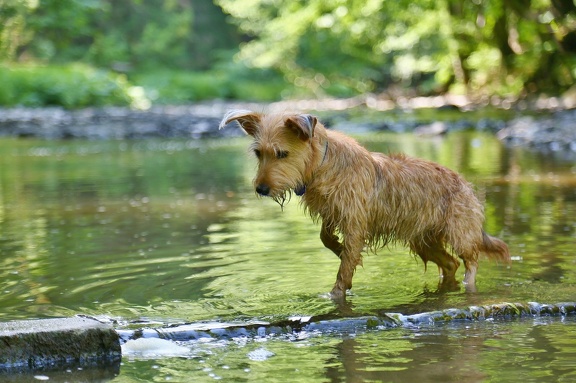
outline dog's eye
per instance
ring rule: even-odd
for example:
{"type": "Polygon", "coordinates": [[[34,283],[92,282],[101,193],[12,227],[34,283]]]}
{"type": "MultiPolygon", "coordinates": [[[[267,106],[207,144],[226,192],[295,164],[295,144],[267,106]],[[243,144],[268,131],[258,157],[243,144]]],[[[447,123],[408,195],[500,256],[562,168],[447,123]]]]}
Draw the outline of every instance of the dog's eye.
{"type": "Polygon", "coordinates": [[[280,151],[276,152],[276,158],[278,159],[282,159],[287,157],[289,153],[286,151],[280,151]]]}
{"type": "Polygon", "coordinates": [[[258,149],[254,149],[254,153],[258,159],[259,158],[261,157],[261,151],[258,149]]]}

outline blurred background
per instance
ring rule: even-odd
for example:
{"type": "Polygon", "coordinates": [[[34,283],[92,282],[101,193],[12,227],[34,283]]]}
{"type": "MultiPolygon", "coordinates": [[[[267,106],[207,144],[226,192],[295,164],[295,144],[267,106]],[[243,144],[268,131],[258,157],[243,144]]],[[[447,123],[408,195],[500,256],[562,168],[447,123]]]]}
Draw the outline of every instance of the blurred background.
{"type": "MultiPolygon", "coordinates": [[[[351,318],[395,313],[410,314],[507,302],[575,302],[576,285],[576,0],[0,0],[0,321],[80,315],[113,318],[118,329],[168,328],[185,323],[271,323],[284,323],[291,318],[351,318]],[[486,231],[508,242],[513,258],[511,267],[481,260],[477,293],[438,293],[438,277],[433,266],[426,271],[401,245],[365,257],[365,268],[358,269],[349,303],[340,307],[327,298],[340,261],[318,239],[319,226],[303,214],[296,198],[284,208],[255,197],[252,182],[256,161],[240,129],[229,128],[214,133],[227,107],[253,107],[257,110],[263,103],[313,112],[329,127],[352,134],[370,150],[388,153],[402,152],[439,163],[457,171],[473,183],[486,212],[486,231]]],[[[323,330],[297,331],[275,336],[237,337],[218,336],[180,341],[187,353],[175,356],[160,349],[141,354],[125,349],[121,369],[112,368],[105,374],[118,383],[141,381],[285,381],[288,375],[305,382],[383,381],[392,382],[521,382],[576,381],[575,316],[515,318],[459,321],[390,330],[334,325],[323,330]]],[[[22,381],[21,375],[0,375],[0,381],[22,381]]],[[[71,381],[48,372],[42,371],[40,378],[71,381]]]]}
{"type": "Polygon", "coordinates": [[[39,106],[56,105],[71,108],[105,105],[129,105],[143,109],[156,104],[182,104],[213,99],[263,101],[317,97],[347,98],[369,93],[383,99],[450,94],[464,95],[475,100],[496,98],[514,100],[538,95],[559,96],[575,93],[576,61],[576,3],[572,0],[369,0],[365,1],[335,0],[284,1],[274,0],[0,0],[0,106],[39,106]]]}

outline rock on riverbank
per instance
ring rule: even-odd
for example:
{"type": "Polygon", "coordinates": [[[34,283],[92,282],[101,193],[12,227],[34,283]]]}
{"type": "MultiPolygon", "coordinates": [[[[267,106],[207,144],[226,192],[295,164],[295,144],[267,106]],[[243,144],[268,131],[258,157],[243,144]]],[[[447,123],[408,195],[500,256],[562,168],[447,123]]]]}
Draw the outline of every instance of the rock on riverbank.
{"type": "Polygon", "coordinates": [[[59,108],[44,108],[34,109],[22,108],[0,109],[0,136],[33,137],[44,139],[71,139],[75,138],[90,139],[132,139],[156,137],[183,137],[196,138],[220,136],[240,132],[219,132],[217,128],[225,109],[221,104],[184,107],[155,107],[145,111],[140,111],[117,107],[93,108],[72,111],[59,108]]]}
{"type": "Polygon", "coordinates": [[[522,117],[516,118],[509,122],[506,127],[497,133],[497,137],[509,145],[530,146],[542,151],[553,151],[551,152],[565,151],[576,152],[576,109],[556,113],[546,116],[538,118],[534,117],[522,117]]]}
{"type": "Polygon", "coordinates": [[[45,139],[138,139],[155,137],[174,138],[208,138],[238,136],[243,134],[239,129],[228,129],[218,130],[219,121],[227,110],[237,108],[256,110],[304,110],[310,112],[321,112],[325,121],[334,128],[351,131],[364,130],[414,131],[420,134],[442,134],[452,130],[473,129],[493,131],[504,142],[509,145],[529,146],[544,151],[563,151],[576,153],[576,109],[542,113],[536,116],[521,115],[508,121],[487,118],[476,121],[468,121],[464,112],[461,119],[446,121],[405,120],[400,118],[390,122],[384,113],[380,123],[360,121],[357,116],[353,123],[342,117],[330,118],[331,112],[335,115],[356,108],[372,108],[366,103],[335,101],[329,102],[307,102],[277,103],[269,105],[242,103],[215,102],[185,106],[157,106],[145,111],[139,111],[118,107],[92,108],[71,111],[60,108],[41,108],[37,109],[23,108],[0,109],[0,136],[23,137],[33,137],[45,139]]]}

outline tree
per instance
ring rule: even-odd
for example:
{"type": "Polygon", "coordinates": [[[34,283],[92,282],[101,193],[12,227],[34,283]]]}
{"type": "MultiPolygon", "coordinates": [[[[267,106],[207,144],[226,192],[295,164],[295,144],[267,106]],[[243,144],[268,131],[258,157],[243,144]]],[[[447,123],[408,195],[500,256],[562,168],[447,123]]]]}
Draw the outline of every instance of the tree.
{"type": "Polygon", "coordinates": [[[239,27],[251,40],[241,47],[239,58],[253,66],[279,68],[292,83],[318,91],[328,91],[336,84],[345,84],[356,91],[384,90],[394,83],[418,88],[420,93],[454,91],[484,94],[523,95],[532,91],[562,91],[574,84],[576,57],[576,12],[574,3],[558,0],[475,0],[471,1],[445,0],[401,0],[397,1],[373,0],[361,2],[349,0],[320,0],[298,1],[266,0],[216,0],[231,15],[239,27]]]}
{"type": "Polygon", "coordinates": [[[235,28],[225,24],[225,14],[210,0],[128,0],[124,1],[102,0],[0,0],[0,60],[7,61],[35,59],[50,63],[63,63],[73,61],[85,61],[100,67],[123,69],[136,68],[140,69],[165,68],[205,69],[214,64],[219,50],[235,47],[238,42],[235,28]],[[199,17],[194,16],[199,11],[199,17]]]}
{"type": "Polygon", "coordinates": [[[23,0],[0,0],[0,59],[5,60],[11,60],[16,56],[18,48],[26,44],[30,41],[32,34],[26,27],[26,18],[32,11],[35,7],[34,2],[23,0]]]}

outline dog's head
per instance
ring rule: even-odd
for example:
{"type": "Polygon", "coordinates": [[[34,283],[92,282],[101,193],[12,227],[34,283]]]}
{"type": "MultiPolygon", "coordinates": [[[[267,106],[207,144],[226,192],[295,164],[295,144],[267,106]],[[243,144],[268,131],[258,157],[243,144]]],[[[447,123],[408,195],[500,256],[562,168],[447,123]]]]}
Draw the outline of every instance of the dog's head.
{"type": "Polygon", "coordinates": [[[262,196],[269,196],[282,205],[293,190],[300,195],[304,193],[306,185],[312,176],[313,170],[321,161],[325,150],[320,142],[326,139],[324,129],[314,116],[307,114],[284,113],[270,114],[258,113],[246,110],[235,110],[227,113],[220,124],[220,128],[235,120],[245,132],[254,138],[251,148],[258,160],[258,171],[253,183],[257,193],[262,196]]]}

